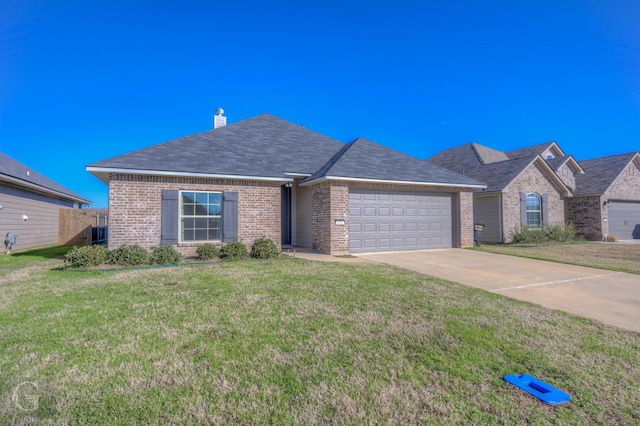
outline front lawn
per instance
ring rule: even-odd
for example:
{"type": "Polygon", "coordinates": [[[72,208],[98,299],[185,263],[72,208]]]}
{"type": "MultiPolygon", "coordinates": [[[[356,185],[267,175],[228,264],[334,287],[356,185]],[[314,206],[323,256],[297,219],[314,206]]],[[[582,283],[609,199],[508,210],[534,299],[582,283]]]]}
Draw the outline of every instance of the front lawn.
{"type": "Polygon", "coordinates": [[[0,274],[0,417],[8,424],[418,424],[640,424],[640,338],[636,334],[449,282],[381,265],[313,262],[289,258],[269,261],[251,261],[110,272],[54,271],[57,259],[0,274]],[[502,381],[503,374],[530,373],[573,395],[574,402],[566,406],[550,408],[502,381]]]}
{"type": "Polygon", "coordinates": [[[494,245],[484,244],[480,247],[474,247],[473,249],[487,252],[510,255],[590,267],[631,273],[640,274],[640,244],[608,243],[574,243],[572,244],[553,244],[531,245],[522,244],[504,245],[494,245]]]}

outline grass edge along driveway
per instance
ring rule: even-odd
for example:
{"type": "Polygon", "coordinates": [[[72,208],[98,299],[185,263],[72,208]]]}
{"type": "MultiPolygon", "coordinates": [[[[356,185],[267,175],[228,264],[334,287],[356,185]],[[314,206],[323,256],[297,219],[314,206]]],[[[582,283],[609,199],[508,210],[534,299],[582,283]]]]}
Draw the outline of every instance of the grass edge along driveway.
{"type": "Polygon", "coordinates": [[[634,424],[640,421],[636,406],[640,396],[640,346],[638,335],[565,314],[441,280],[382,265],[322,263],[291,259],[246,262],[113,272],[54,271],[55,259],[0,275],[0,412],[9,424],[80,423],[84,424],[209,423],[242,424],[344,424],[373,423],[408,424],[523,424],[634,424]],[[563,407],[549,408],[500,380],[503,374],[529,372],[571,394],[575,402],[563,407]],[[39,397],[36,409],[27,412],[16,406],[13,392],[26,382],[39,397]]]}

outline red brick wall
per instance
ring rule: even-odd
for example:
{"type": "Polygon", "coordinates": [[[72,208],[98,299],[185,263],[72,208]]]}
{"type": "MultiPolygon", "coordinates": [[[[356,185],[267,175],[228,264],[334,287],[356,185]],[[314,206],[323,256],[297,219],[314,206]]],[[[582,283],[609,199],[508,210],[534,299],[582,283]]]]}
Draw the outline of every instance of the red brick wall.
{"type": "MultiPolygon", "coordinates": [[[[123,244],[137,244],[148,249],[160,244],[161,234],[161,209],[163,189],[206,191],[238,191],[238,239],[249,247],[255,239],[263,237],[270,238],[279,246],[281,242],[281,194],[280,183],[273,182],[213,179],[205,178],[149,176],[121,174],[112,174],[110,178],[109,191],[109,248],[114,249],[123,244]]],[[[192,256],[200,243],[182,243],[176,248],[185,255],[192,256]]]]}

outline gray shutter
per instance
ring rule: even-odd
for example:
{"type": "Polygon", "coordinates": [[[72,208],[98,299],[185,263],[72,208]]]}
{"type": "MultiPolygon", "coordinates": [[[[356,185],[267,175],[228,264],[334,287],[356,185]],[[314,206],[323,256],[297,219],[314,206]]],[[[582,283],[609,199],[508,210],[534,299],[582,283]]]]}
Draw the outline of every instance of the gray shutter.
{"type": "Polygon", "coordinates": [[[541,208],[542,220],[543,224],[548,225],[548,194],[546,193],[542,195],[541,204],[542,202],[541,208]]]}
{"type": "Polygon", "coordinates": [[[526,194],[522,192],[520,192],[520,208],[521,224],[523,227],[527,225],[527,221],[526,202],[526,194]]]}
{"type": "Polygon", "coordinates": [[[161,244],[172,245],[178,245],[178,221],[179,207],[178,198],[179,190],[162,190],[162,201],[161,224],[161,244]]]}
{"type": "Polygon", "coordinates": [[[226,191],[223,194],[223,233],[222,242],[230,242],[238,240],[238,193],[226,191]]]}

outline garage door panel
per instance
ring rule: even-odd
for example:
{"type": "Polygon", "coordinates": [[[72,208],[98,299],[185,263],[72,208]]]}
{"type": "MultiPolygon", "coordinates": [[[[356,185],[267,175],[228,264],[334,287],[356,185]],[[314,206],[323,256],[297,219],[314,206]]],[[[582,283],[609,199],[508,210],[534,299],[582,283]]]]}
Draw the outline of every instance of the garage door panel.
{"type": "Polygon", "coordinates": [[[611,201],[608,207],[609,235],[614,235],[619,239],[623,240],[632,239],[640,239],[640,202],[626,201],[611,201]]]}
{"type": "Polygon", "coordinates": [[[452,241],[451,194],[407,193],[398,192],[392,193],[386,193],[373,191],[351,191],[349,196],[350,210],[363,214],[350,217],[350,251],[357,252],[435,248],[452,247],[452,241]]]}

